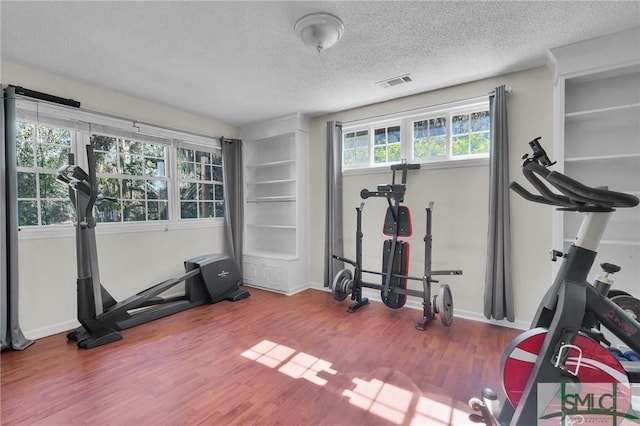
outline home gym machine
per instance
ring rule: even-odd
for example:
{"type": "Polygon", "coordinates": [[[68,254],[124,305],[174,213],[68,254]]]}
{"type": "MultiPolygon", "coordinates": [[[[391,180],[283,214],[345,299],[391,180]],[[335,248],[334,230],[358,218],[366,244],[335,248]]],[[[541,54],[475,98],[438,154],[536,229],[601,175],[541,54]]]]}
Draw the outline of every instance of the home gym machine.
{"type": "MultiPolygon", "coordinates": [[[[530,329],[513,340],[503,354],[500,367],[501,381],[506,398],[500,410],[492,411],[492,401],[498,400],[496,392],[488,388],[482,389],[482,398],[474,398],[469,401],[472,410],[481,412],[469,415],[472,421],[489,425],[535,425],[540,418],[555,418],[556,424],[570,424],[565,411],[557,412],[558,402],[556,391],[587,389],[595,384],[607,384],[610,407],[612,386],[630,392],[630,383],[640,383],[640,362],[620,361],[612,354],[610,344],[600,330],[602,325],[633,351],[640,352],[640,323],[630,315],[635,308],[637,316],[639,300],[632,304],[628,295],[623,295],[620,307],[616,301],[620,296],[609,298],[613,274],[620,271],[621,267],[608,263],[602,263],[603,275],[596,278],[594,284],[587,282],[587,276],[597,255],[597,249],[610,217],[617,208],[638,206],[639,199],[632,195],[586,186],[558,172],[547,169],[553,164],[541,146],[538,138],[529,143],[533,153],[523,156],[522,173],[539,194],[533,194],[515,182],[510,183],[510,189],[529,201],[557,206],[560,210],[578,212],[585,215],[577,236],[566,252],[551,250],[551,260],[563,259],[555,279],[539,305],[530,329]]],[[[608,424],[617,424],[608,417],[608,424]]],[[[640,418],[638,411],[631,415],[640,418]]],[[[620,421],[626,411],[617,417],[620,421]]]]}
{"type": "Polygon", "coordinates": [[[382,272],[362,269],[362,245],[363,241],[362,222],[362,213],[365,202],[356,208],[357,216],[356,243],[356,261],[333,255],[334,259],[353,265],[354,270],[342,269],[336,275],[332,283],[332,293],[335,300],[342,301],[350,294],[354,303],[348,307],[347,312],[354,312],[369,303],[368,298],[363,298],[361,290],[365,287],[380,290],[383,303],[390,308],[397,309],[405,305],[407,296],[422,297],[423,315],[415,327],[421,331],[436,318],[435,314],[439,312],[442,325],[450,326],[453,319],[453,302],[450,287],[446,284],[441,284],[438,295],[431,298],[431,284],[439,282],[432,277],[440,275],[462,275],[462,270],[431,270],[432,244],[431,225],[434,202],[430,202],[426,210],[426,223],[424,273],[422,277],[408,276],[410,246],[408,242],[400,241],[399,237],[409,237],[412,233],[412,225],[410,211],[407,206],[403,206],[408,171],[419,169],[421,164],[410,164],[404,162],[392,165],[392,183],[379,185],[376,191],[362,190],[360,194],[361,198],[379,197],[386,198],[388,205],[384,221],[383,234],[392,237],[384,242],[383,251],[382,272]],[[374,274],[382,277],[382,284],[367,282],[362,279],[362,273],[374,274]],[[422,290],[407,289],[407,280],[422,281],[422,290]],[[401,182],[396,184],[396,172],[401,173],[401,182]]]}
{"type": "Polygon", "coordinates": [[[180,277],[166,280],[134,295],[120,302],[116,301],[100,282],[95,232],[96,222],[93,212],[96,201],[108,198],[98,193],[94,153],[91,145],[86,145],[89,174],[75,164],[73,154],[69,154],[69,165],[62,167],[58,172],[57,179],[68,186],[69,194],[75,213],[77,268],[77,316],[81,326],[67,334],[67,338],[76,342],[78,347],[88,349],[114,342],[122,339],[121,330],[207,303],[215,303],[224,299],[234,301],[249,297],[249,293],[239,288],[242,278],[235,261],[225,255],[206,255],[191,259],[184,262],[186,273],[180,277]],[[164,297],[159,295],[182,282],[186,283],[184,294],[164,297]]]}

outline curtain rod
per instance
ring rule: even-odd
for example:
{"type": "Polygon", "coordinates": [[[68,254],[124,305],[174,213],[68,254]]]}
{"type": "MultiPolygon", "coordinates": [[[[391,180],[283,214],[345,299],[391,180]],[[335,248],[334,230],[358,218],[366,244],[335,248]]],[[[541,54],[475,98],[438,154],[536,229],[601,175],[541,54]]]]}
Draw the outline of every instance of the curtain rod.
{"type": "MultiPolygon", "coordinates": [[[[511,86],[505,86],[505,93],[508,95],[512,94],[513,90],[511,86]]],[[[495,90],[488,92],[489,97],[495,95],[495,90]]]]}
{"type": "MultiPolygon", "coordinates": [[[[388,114],[383,114],[375,116],[367,117],[359,119],[347,121],[342,122],[342,124],[350,124],[359,122],[364,121],[376,119],[394,115],[411,113],[412,112],[422,110],[426,108],[432,108],[448,104],[467,101],[478,100],[478,101],[483,99],[487,96],[491,96],[495,95],[495,90],[493,90],[484,95],[477,96],[453,101],[445,102],[424,107],[419,107],[392,113],[388,114]]],[[[513,89],[509,86],[505,86],[505,91],[507,95],[513,94],[513,89]]]]}
{"type": "Polygon", "coordinates": [[[80,102],[72,99],[62,98],[57,96],[44,93],[28,89],[20,86],[9,85],[14,88],[16,94],[50,102],[76,108],[80,107],[80,102]]]}
{"type": "Polygon", "coordinates": [[[163,130],[188,134],[194,136],[210,139],[220,139],[219,136],[206,135],[189,131],[172,128],[158,125],[111,114],[80,108],[80,102],[69,99],[70,102],[77,102],[77,107],[74,105],[56,101],[55,100],[46,98],[47,97],[54,98],[65,101],[66,99],[57,97],[52,95],[48,95],[40,92],[36,92],[28,89],[20,88],[31,93],[44,95],[45,97],[37,97],[17,92],[17,87],[11,85],[11,87],[16,87],[16,94],[21,96],[24,100],[32,102],[45,102],[65,106],[73,107],[74,110],[107,118],[131,122],[133,127],[139,127],[139,125],[154,127],[163,130]]]}

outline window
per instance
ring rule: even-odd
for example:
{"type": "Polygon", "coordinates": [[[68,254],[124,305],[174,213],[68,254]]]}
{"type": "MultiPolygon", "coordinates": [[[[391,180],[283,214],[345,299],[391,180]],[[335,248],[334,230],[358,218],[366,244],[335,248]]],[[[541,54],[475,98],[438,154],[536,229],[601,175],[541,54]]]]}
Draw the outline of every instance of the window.
{"type": "Polygon", "coordinates": [[[378,164],[382,163],[382,164],[400,161],[401,157],[400,125],[396,126],[379,128],[374,129],[374,163],[378,164]]]}
{"type": "Polygon", "coordinates": [[[105,197],[114,197],[116,201],[103,200],[96,204],[98,212],[96,220],[100,222],[118,222],[169,220],[168,195],[168,179],[166,171],[167,148],[162,145],[123,138],[119,138],[106,135],[92,134],[91,141],[94,151],[96,166],[96,174],[99,190],[105,197]]]}
{"type": "Polygon", "coordinates": [[[72,223],[74,213],[69,198],[67,188],[56,181],[57,169],[68,163],[68,154],[72,152],[72,132],[66,129],[35,124],[21,121],[16,121],[17,144],[18,220],[20,226],[26,226],[47,225],[65,223],[72,223]]]}
{"type": "Polygon", "coordinates": [[[190,219],[220,217],[224,217],[222,158],[220,149],[211,150],[179,148],[178,153],[179,186],[180,190],[180,219],[190,219]]]}
{"type": "Polygon", "coordinates": [[[475,159],[476,158],[488,158],[490,141],[490,123],[488,101],[477,101],[473,103],[462,102],[405,113],[395,114],[384,117],[343,126],[343,170],[374,167],[395,163],[405,159],[414,162],[432,163],[475,159]]]}
{"type": "Polygon", "coordinates": [[[412,158],[420,160],[438,158],[444,158],[446,155],[446,137],[447,121],[446,117],[437,117],[413,122],[412,158]]]}
{"type": "Polygon", "coordinates": [[[489,111],[481,111],[454,115],[452,119],[452,156],[462,156],[478,154],[484,154],[489,152],[490,124],[489,111]]]}
{"type": "Polygon", "coordinates": [[[360,131],[345,133],[343,139],[343,164],[345,168],[367,166],[370,164],[369,145],[369,130],[362,130],[360,131]]]}
{"type": "MultiPolygon", "coordinates": [[[[67,185],[57,181],[57,169],[69,163],[69,153],[76,154],[75,162],[88,172],[85,145],[90,144],[94,151],[99,197],[96,202],[94,213],[96,220],[135,228],[135,224],[166,226],[166,223],[196,223],[209,220],[220,221],[224,216],[223,170],[221,148],[215,139],[166,129],[50,104],[21,99],[16,102],[17,110],[16,132],[17,137],[18,222],[22,229],[54,228],[47,225],[73,223],[75,214],[67,185]]],[[[58,231],[52,230],[49,235],[57,235],[58,231]]]]}

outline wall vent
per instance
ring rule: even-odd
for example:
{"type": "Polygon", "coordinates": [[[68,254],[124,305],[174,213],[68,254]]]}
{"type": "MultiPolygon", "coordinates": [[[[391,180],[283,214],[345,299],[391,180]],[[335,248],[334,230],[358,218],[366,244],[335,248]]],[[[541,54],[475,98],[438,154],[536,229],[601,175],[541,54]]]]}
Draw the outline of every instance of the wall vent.
{"type": "Polygon", "coordinates": [[[408,83],[413,81],[412,77],[408,74],[406,74],[401,76],[395,77],[377,82],[376,81],[376,85],[381,86],[379,87],[386,88],[396,86],[403,84],[408,83]]]}

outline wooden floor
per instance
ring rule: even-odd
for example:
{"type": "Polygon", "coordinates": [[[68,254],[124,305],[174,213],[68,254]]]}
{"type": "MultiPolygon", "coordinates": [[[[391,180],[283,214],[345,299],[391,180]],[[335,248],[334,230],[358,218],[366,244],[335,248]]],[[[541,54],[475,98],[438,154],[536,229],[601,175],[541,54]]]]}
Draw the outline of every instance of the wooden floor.
{"type": "Polygon", "coordinates": [[[373,303],[354,314],[346,313],[347,302],[338,303],[327,293],[311,289],[290,297],[249,288],[252,296],[246,300],[203,306],[123,331],[124,340],[91,350],[80,350],[62,334],[41,339],[23,352],[4,351],[1,356],[1,425],[234,425],[321,425],[468,424],[467,399],[477,395],[484,385],[499,390],[498,371],[501,352],[518,331],[456,318],[450,328],[435,321],[423,332],[413,329],[421,313],[411,309],[392,310],[380,303],[373,303]]]}

